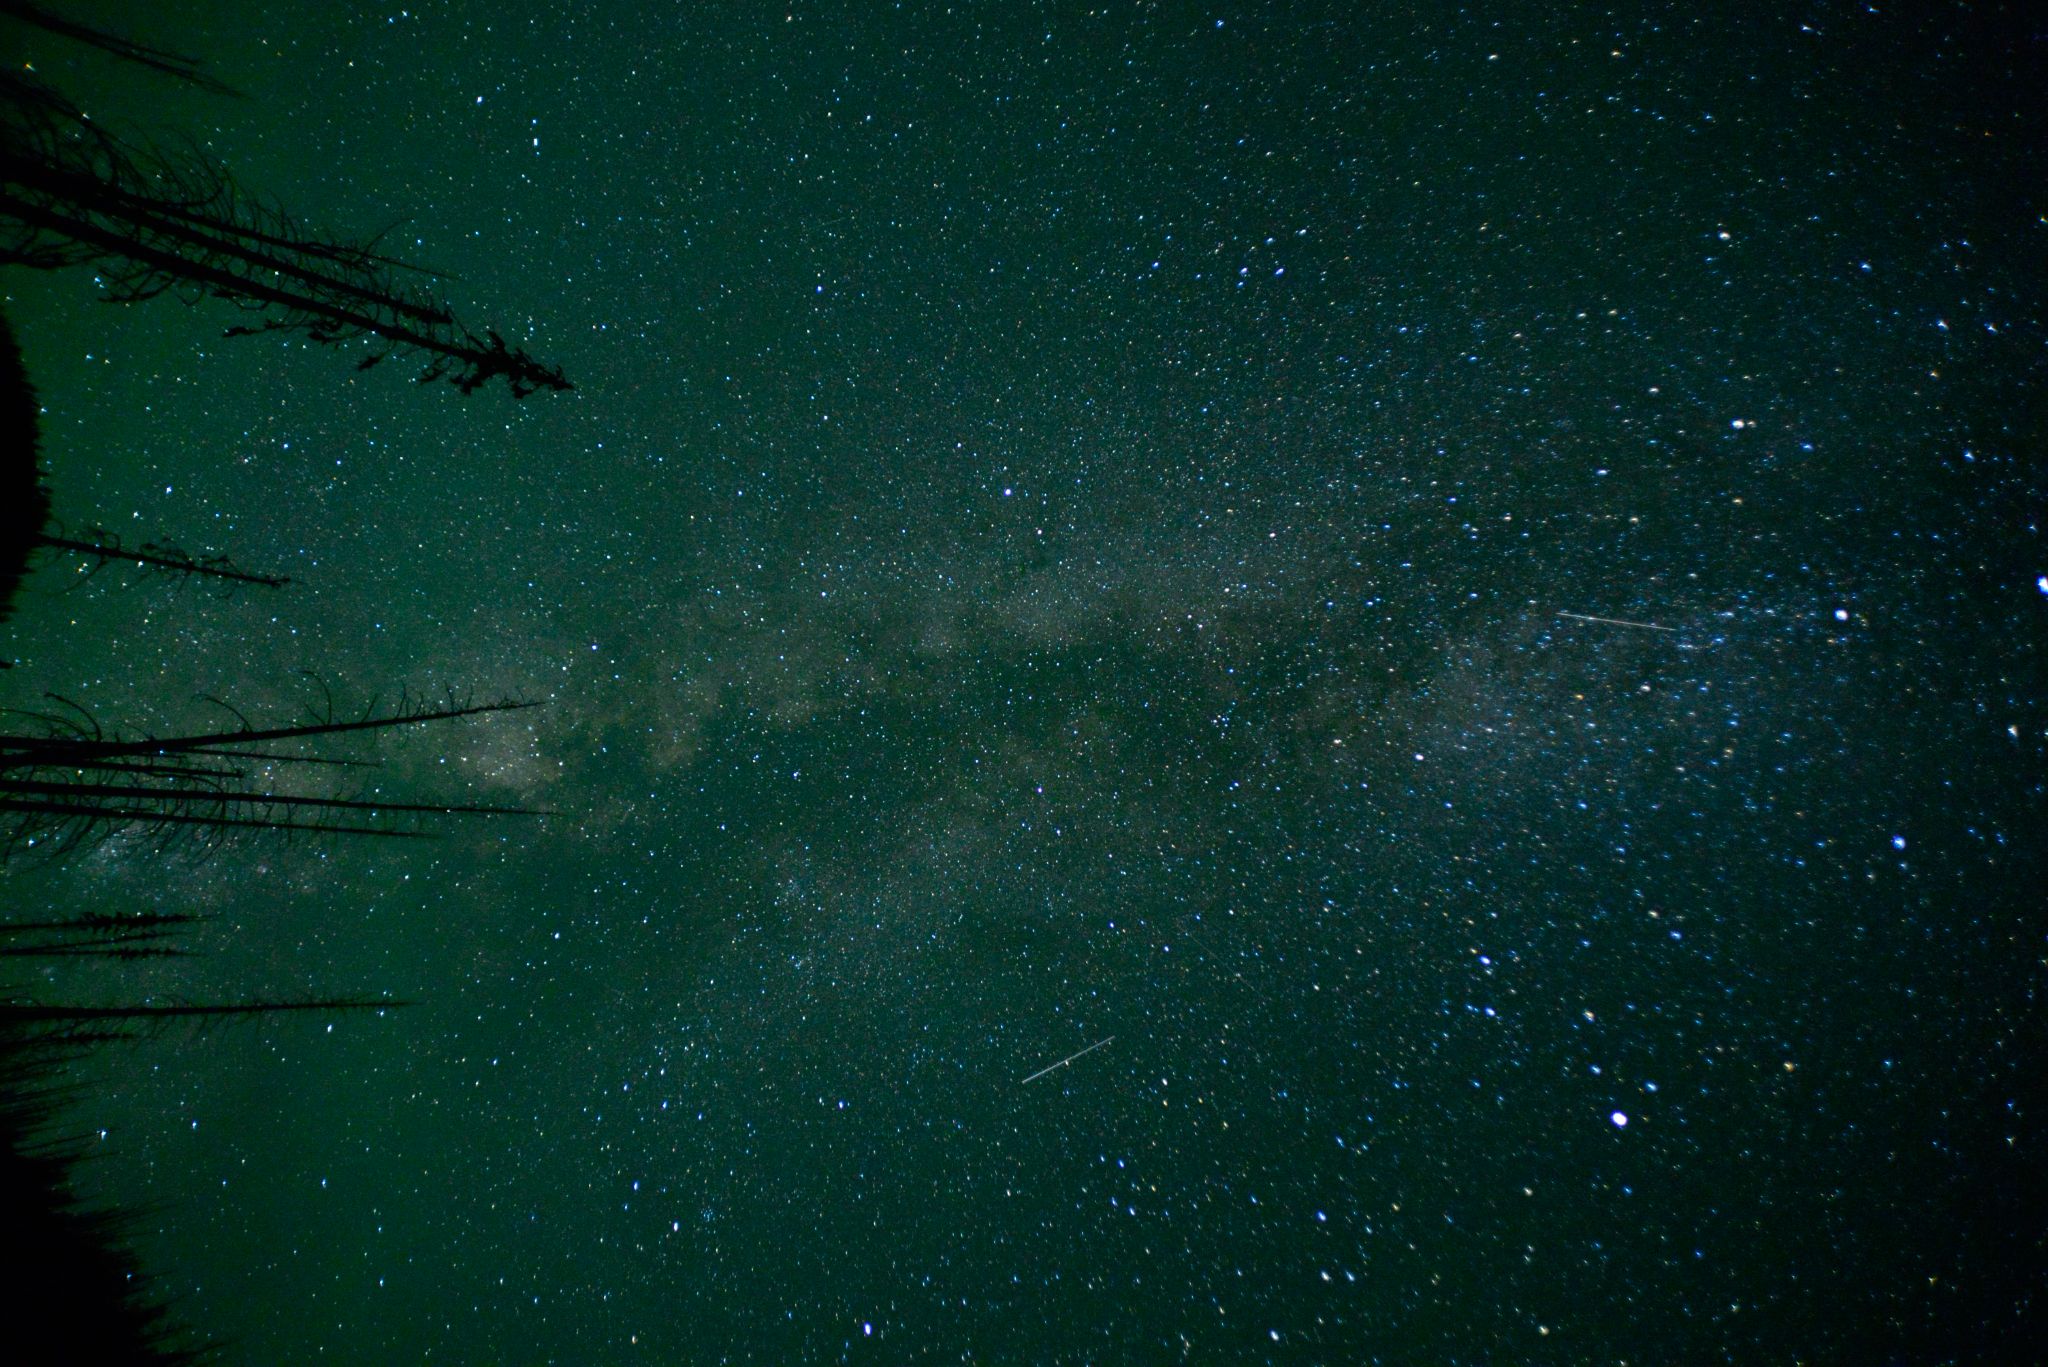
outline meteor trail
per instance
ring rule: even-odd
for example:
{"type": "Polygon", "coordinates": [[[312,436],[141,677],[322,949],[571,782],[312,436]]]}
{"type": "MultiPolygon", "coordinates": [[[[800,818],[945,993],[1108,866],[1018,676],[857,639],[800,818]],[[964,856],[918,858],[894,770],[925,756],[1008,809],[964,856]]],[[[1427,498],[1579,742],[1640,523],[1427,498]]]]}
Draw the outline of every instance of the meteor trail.
{"type": "Polygon", "coordinates": [[[1019,1085],[1027,1084],[1083,1056],[1112,1042],[1115,1037],[1111,1036],[1086,1047],[1022,1079],[1019,1085]]]}
{"type": "Polygon", "coordinates": [[[1623,627],[1675,633],[1678,629],[1670,627],[1621,619],[1589,615],[1565,611],[1558,611],[1557,616],[1579,621],[1612,625],[1623,627]]]}

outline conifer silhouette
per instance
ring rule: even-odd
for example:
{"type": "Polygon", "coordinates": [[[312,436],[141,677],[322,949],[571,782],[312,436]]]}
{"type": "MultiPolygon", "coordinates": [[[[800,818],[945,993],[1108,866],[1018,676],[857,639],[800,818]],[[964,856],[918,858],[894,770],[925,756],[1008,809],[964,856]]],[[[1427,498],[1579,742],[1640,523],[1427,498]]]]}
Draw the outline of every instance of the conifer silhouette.
{"type": "Polygon", "coordinates": [[[374,732],[520,710],[533,704],[510,700],[421,705],[403,697],[390,712],[379,712],[375,704],[354,720],[336,720],[330,704],[314,721],[259,729],[240,716],[234,729],[124,739],[104,735],[90,717],[61,698],[51,699],[65,712],[16,713],[41,722],[40,730],[0,735],[0,813],[13,814],[12,826],[0,828],[0,861],[25,852],[63,853],[120,828],[155,827],[168,838],[181,832],[217,835],[243,831],[420,839],[433,834],[392,824],[396,820],[421,815],[544,816],[526,807],[450,802],[408,802],[299,793],[253,783],[252,766],[365,764],[276,750],[253,751],[244,747],[374,732]]]}
{"type": "MultiPolygon", "coordinates": [[[[437,276],[383,253],[376,238],[354,243],[320,236],[188,142],[121,136],[104,128],[21,64],[0,69],[0,262],[34,269],[91,266],[107,301],[223,300],[244,312],[228,335],[281,332],[325,345],[364,344],[363,370],[397,352],[421,360],[420,381],[447,381],[467,395],[501,379],[514,398],[572,387],[559,370],[508,344],[496,330],[465,327],[437,296],[437,276]]],[[[319,744],[513,710],[526,703],[400,700],[344,719],[327,702],[303,723],[259,726],[232,708],[233,726],[140,736],[107,730],[66,700],[47,694],[47,710],[0,719],[0,860],[29,851],[61,854],[120,829],[161,845],[244,833],[422,839],[421,817],[540,815],[524,808],[314,792],[292,779],[355,774],[375,761],[317,753],[319,744]]],[[[66,1192],[65,1174],[81,1149],[50,1138],[55,1110],[51,1071],[79,1049],[177,1025],[383,1011],[406,1003],[369,995],[181,1002],[154,993],[123,1001],[118,987],[81,994],[103,1000],[50,1000],[23,975],[0,983],[0,1218],[18,1266],[0,1277],[0,1357],[9,1363],[180,1362],[195,1359],[120,1243],[116,1218],[80,1208],[66,1192]]],[[[185,579],[276,588],[288,582],[157,541],[132,549],[102,531],[72,535],[52,527],[39,462],[39,404],[6,318],[0,315],[0,619],[35,550],[86,557],[88,572],[121,563],[185,579]]],[[[53,970],[66,961],[105,960],[110,968],[184,954],[178,939],[199,918],[176,911],[93,910],[0,920],[0,965],[53,970]]],[[[187,58],[102,32],[26,0],[0,0],[0,16],[219,94],[232,94],[187,58]]]]}
{"type": "Polygon", "coordinates": [[[515,397],[572,387],[560,371],[507,344],[496,330],[471,331],[432,296],[428,275],[378,251],[375,242],[356,244],[321,239],[277,205],[243,190],[225,168],[193,147],[128,142],[100,128],[51,88],[25,72],[0,76],[0,262],[47,268],[91,263],[113,302],[145,301],[175,290],[227,300],[264,317],[257,323],[230,326],[227,336],[283,331],[331,345],[368,337],[383,346],[358,364],[366,370],[398,346],[426,354],[422,381],[446,379],[466,394],[502,378],[515,397]]]}

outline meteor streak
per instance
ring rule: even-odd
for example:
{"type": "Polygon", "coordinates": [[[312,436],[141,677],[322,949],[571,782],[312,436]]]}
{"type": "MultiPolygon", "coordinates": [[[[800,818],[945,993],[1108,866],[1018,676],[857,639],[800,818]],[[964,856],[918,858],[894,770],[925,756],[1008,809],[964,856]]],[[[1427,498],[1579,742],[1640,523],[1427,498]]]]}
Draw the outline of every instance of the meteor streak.
{"type": "Polygon", "coordinates": [[[1022,1079],[1019,1085],[1027,1084],[1067,1064],[1112,1042],[1115,1037],[1111,1036],[1088,1046],[1022,1079]]]}
{"type": "Polygon", "coordinates": [[[1557,616],[1583,622],[1605,624],[1638,629],[1675,633],[1679,629],[1670,627],[1621,619],[1583,614],[1565,611],[1558,611],[1557,616]]]}

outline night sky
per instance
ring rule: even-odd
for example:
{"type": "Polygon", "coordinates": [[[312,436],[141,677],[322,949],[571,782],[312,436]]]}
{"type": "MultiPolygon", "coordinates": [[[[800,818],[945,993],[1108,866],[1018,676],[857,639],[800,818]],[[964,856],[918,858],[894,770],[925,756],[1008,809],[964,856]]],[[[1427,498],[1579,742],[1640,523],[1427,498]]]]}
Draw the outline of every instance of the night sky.
{"type": "Polygon", "coordinates": [[[162,856],[133,836],[4,876],[23,913],[150,907],[208,915],[180,961],[50,970],[40,994],[92,1001],[389,994],[409,1010],[162,1032],[87,1056],[67,1128],[93,1137],[80,1186],[124,1208],[156,1284],[230,1362],[1913,1362],[2014,1358],[2048,1291],[2048,1164],[2041,1119],[2047,598],[2047,37],[2027,5],[1721,5],[617,4],[73,4],[66,12],[204,59],[234,100],[10,27],[11,48],[108,125],[187,134],[304,220],[446,271],[450,302],[568,372],[572,395],[463,394],[290,337],[222,339],[226,304],[99,306],[90,270],[0,276],[43,413],[55,514],[294,577],[278,594],[40,569],[0,634],[0,703],[60,693],[130,733],[219,723],[214,694],[261,721],[446,689],[546,706],[327,752],[384,759],[331,791],[542,806],[551,817],[440,820],[436,842],[246,840],[162,856]]]}

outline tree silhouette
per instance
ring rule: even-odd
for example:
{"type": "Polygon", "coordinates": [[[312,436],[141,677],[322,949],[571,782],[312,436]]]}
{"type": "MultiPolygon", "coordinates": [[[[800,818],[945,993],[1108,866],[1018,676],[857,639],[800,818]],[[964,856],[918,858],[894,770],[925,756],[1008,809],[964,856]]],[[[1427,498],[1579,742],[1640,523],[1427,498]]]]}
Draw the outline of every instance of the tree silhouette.
{"type": "MultiPolygon", "coordinates": [[[[560,371],[509,345],[496,330],[465,327],[436,295],[439,277],[383,253],[375,236],[356,243],[319,236],[188,142],[123,137],[103,128],[18,62],[0,72],[0,262],[39,270],[89,264],[109,301],[224,299],[246,314],[227,334],[282,332],[330,346],[362,344],[361,370],[401,352],[421,360],[420,381],[447,381],[466,395],[502,379],[513,398],[572,388],[560,371]]],[[[315,792],[283,780],[357,773],[374,761],[316,753],[319,744],[515,710],[527,703],[399,700],[343,719],[326,703],[308,722],[259,726],[229,707],[235,725],[159,736],[111,733],[67,700],[47,694],[49,709],[0,721],[0,861],[25,851],[65,853],[114,830],[139,830],[158,845],[244,833],[422,839],[421,817],[541,815],[523,808],[315,792]]],[[[0,1278],[7,1361],[184,1361],[161,1307],[147,1298],[134,1260],[117,1250],[113,1218],[78,1208],[64,1187],[77,1147],[51,1143],[51,1070],[79,1048],[178,1024],[374,1011],[405,1004],[375,996],[263,997],[222,1002],[43,1000],[0,983],[0,1222],[19,1258],[0,1278]],[[62,1325],[63,1341],[38,1355],[35,1327],[62,1325]]],[[[287,582],[155,541],[132,550],[102,531],[73,536],[49,527],[49,498],[40,481],[38,402],[6,318],[0,314],[0,619],[36,549],[87,557],[90,570],[125,563],[181,578],[277,588],[287,582]]],[[[80,958],[118,964],[180,956],[178,937],[198,919],[184,912],[100,910],[11,921],[0,914],[0,964],[47,969],[80,958]]],[[[188,59],[78,24],[27,0],[0,0],[0,15],[172,78],[229,94],[188,59]]]]}
{"type": "Polygon", "coordinates": [[[56,697],[65,713],[19,714],[42,722],[38,732],[0,734],[0,811],[17,817],[0,838],[0,861],[27,850],[62,853],[119,828],[148,825],[166,834],[250,831],[420,839],[432,834],[391,824],[393,819],[421,815],[544,816],[533,808],[448,802],[404,802],[316,795],[252,786],[249,765],[361,765],[366,763],[245,747],[395,729],[525,709],[532,704],[509,700],[429,706],[403,699],[387,714],[372,707],[355,720],[335,720],[330,705],[320,718],[303,724],[258,729],[243,718],[235,729],[127,739],[103,735],[87,715],[56,697]]]}
{"type": "Polygon", "coordinates": [[[39,422],[37,398],[28,380],[16,340],[4,314],[0,312],[0,622],[10,616],[13,599],[35,544],[49,517],[49,501],[38,466],[39,422]]]}
{"type": "Polygon", "coordinates": [[[150,542],[132,550],[124,545],[118,535],[96,527],[81,539],[40,531],[32,536],[32,547],[75,553],[95,561],[94,569],[121,562],[182,579],[207,578],[233,583],[280,588],[291,582],[288,576],[263,575],[241,570],[226,556],[195,556],[174,545],[150,542]]]}
{"type": "Polygon", "coordinates": [[[21,0],[0,0],[0,14],[98,49],[109,54],[221,94],[235,94],[232,90],[206,74],[192,58],[143,45],[71,20],[44,7],[21,0]]]}
{"type": "Polygon", "coordinates": [[[411,1005],[407,1001],[375,998],[332,998],[307,1000],[285,999],[219,1004],[121,1004],[105,1006],[80,1006],[0,1003],[0,1026],[160,1022],[181,1019],[214,1020],[304,1012],[341,1013],[377,1012],[411,1005]]]}
{"type": "Polygon", "coordinates": [[[118,959],[181,957],[189,952],[168,941],[177,931],[199,919],[188,913],[139,912],[126,914],[88,913],[53,920],[0,922],[0,958],[73,958],[100,957],[118,959]]]}
{"type": "MultiPolygon", "coordinates": [[[[573,388],[560,371],[507,344],[497,330],[465,327],[432,293],[433,273],[381,253],[375,239],[357,244],[318,237],[273,201],[246,192],[224,167],[192,145],[125,139],[95,123],[62,94],[25,69],[0,70],[0,263],[46,269],[91,263],[111,302],[135,302],[166,294],[224,299],[261,318],[226,328],[228,336],[281,330],[330,346],[367,338],[372,347],[357,369],[373,367],[401,348],[424,356],[420,381],[446,380],[467,394],[501,378],[514,397],[573,388]]],[[[40,448],[36,401],[11,331],[0,315],[0,620],[5,618],[31,551],[38,546],[149,566],[177,574],[276,586],[269,576],[243,574],[220,557],[194,557],[171,546],[149,544],[130,552],[114,540],[65,538],[44,529],[50,506],[35,462],[40,448]]],[[[26,0],[0,0],[0,14],[171,77],[226,94],[193,60],[82,25],[26,0]]]]}
{"type": "Polygon", "coordinates": [[[5,1215],[8,1244],[15,1255],[0,1276],[0,1318],[7,1326],[7,1352],[10,1362],[187,1364],[201,1361],[200,1355],[182,1346],[162,1303],[151,1297],[135,1258],[121,1247],[122,1222],[108,1211],[85,1208],[72,1194],[67,1176],[86,1148],[78,1139],[51,1138],[60,1093],[50,1079],[60,1059],[77,1045],[52,1046],[49,1024],[0,1025],[0,1209],[5,1215]]]}
{"type": "Polygon", "coordinates": [[[466,394],[502,378],[514,396],[573,388],[559,370],[507,345],[497,331],[467,329],[430,292],[431,273],[381,254],[374,239],[361,244],[322,240],[273,202],[247,192],[223,167],[193,146],[131,142],[110,134],[34,75],[13,70],[0,76],[0,262],[47,268],[92,263],[114,302],[135,302],[181,289],[189,296],[213,296],[265,315],[258,323],[228,327],[227,336],[284,330],[330,346],[368,337],[382,346],[358,363],[367,370],[399,346],[426,354],[421,381],[448,380],[466,394]]]}

